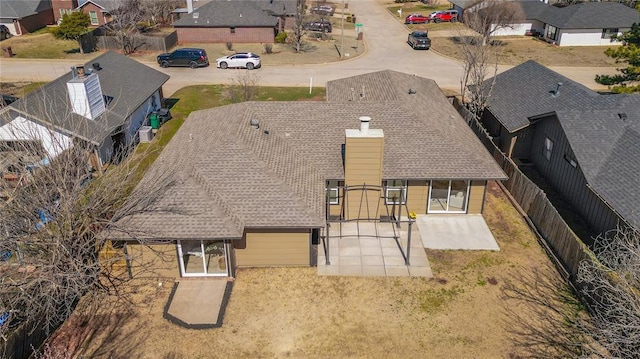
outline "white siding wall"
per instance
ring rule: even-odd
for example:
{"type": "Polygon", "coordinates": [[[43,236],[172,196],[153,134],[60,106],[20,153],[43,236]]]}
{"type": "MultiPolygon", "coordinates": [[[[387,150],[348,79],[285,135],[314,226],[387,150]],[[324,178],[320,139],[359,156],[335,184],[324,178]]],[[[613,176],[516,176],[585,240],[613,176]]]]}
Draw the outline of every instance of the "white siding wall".
{"type": "Polygon", "coordinates": [[[47,155],[51,159],[55,158],[58,154],[72,146],[71,138],[52,129],[30,121],[22,117],[16,117],[15,119],[0,128],[0,140],[40,140],[47,155]]]}
{"type": "Polygon", "coordinates": [[[16,36],[17,34],[16,27],[15,29],[15,24],[11,21],[7,22],[0,22],[0,24],[6,25],[12,35],[16,36]]]}
{"type": "MultiPolygon", "coordinates": [[[[597,46],[620,45],[620,42],[612,42],[609,37],[602,39],[602,29],[585,29],[563,30],[559,29],[558,46],[597,46]]],[[[627,31],[627,29],[620,29],[620,35],[622,31],[627,31]]]]}

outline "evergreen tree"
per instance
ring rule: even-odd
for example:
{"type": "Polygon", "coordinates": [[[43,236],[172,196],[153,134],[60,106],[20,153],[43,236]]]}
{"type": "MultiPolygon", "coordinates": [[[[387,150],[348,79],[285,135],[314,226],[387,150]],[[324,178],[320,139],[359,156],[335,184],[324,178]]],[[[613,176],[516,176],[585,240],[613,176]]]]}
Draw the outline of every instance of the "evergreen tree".
{"type": "Polygon", "coordinates": [[[90,18],[85,12],[77,11],[70,14],[64,14],[60,25],[52,31],[53,35],[57,38],[77,41],[80,49],[80,53],[84,53],[81,41],[80,40],[82,35],[86,33],[90,24],[90,18]]]}

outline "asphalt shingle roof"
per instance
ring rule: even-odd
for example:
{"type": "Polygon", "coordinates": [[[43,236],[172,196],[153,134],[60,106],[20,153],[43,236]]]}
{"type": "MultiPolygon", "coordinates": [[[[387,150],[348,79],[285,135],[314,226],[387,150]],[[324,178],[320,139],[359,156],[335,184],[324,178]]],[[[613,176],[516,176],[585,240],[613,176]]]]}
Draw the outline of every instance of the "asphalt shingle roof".
{"type": "Polygon", "coordinates": [[[36,14],[41,11],[52,8],[49,0],[0,0],[0,18],[6,18],[19,19],[36,14]]]}
{"type": "Polygon", "coordinates": [[[633,9],[620,3],[608,2],[587,2],[576,4],[561,8],[547,5],[547,9],[538,16],[537,19],[546,23],[562,29],[591,29],[614,28],[629,28],[635,23],[640,22],[640,13],[633,9]]]}
{"type": "Polygon", "coordinates": [[[124,121],[170,78],[169,76],[143,64],[113,52],[108,52],[86,63],[84,68],[91,69],[93,63],[99,63],[101,68],[97,73],[99,77],[103,95],[110,99],[105,112],[94,120],[89,119],[72,112],[66,84],[73,76],[70,72],[45,85],[19,100],[9,106],[12,118],[19,114],[35,121],[53,125],[88,141],[98,144],[117,127],[123,125],[124,121]]]}
{"type": "Polygon", "coordinates": [[[506,128],[512,132],[529,125],[528,118],[544,115],[555,115],[563,129],[588,184],[597,193],[613,208],[632,224],[640,227],[640,143],[640,94],[601,95],[582,86],[532,61],[529,61],[497,76],[495,87],[491,95],[489,109],[506,128]],[[553,97],[549,91],[555,89],[555,84],[559,81],[563,83],[558,96],[553,97]]]}
{"type": "Polygon", "coordinates": [[[278,1],[271,3],[267,1],[253,0],[254,1],[234,0],[224,1],[212,1],[199,7],[190,14],[184,14],[181,19],[172,24],[176,27],[272,27],[277,26],[278,18],[273,13],[285,13],[285,3],[278,1]]]}
{"type": "MultiPolygon", "coordinates": [[[[176,183],[177,187],[163,196],[162,203],[174,203],[173,209],[180,213],[206,213],[206,221],[227,226],[218,233],[213,229],[194,235],[191,226],[175,220],[176,216],[170,213],[165,221],[161,215],[132,216],[128,220],[144,231],[148,228],[169,238],[240,237],[244,227],[318,227],[324,224],[325,181],[329,179],[343,180],[344,174],[341,149],[345,139],[345,129],[358,129],[360,115],[372,116],[371,128],[383,129],[385,136],[383,178],[391,179],[504,179],[505,175],[441,92],[434,81],[390,71],[374,73],[331,82],[328,86],[329,93],[338,94],[336,88],[347,88],[356,83],[367,83],[372,95],[377,93],[384,98],[394,92],[376,89],[409,79],[426,102],[420,109],[427,107],[431,111],[408,111],[402,100],[329,102],[250,102],[193,112],[159,157],[136,190],[136,198],[148,198],[148,191],[156,194],[154,183],[176,183]],[[202,196],[196,199],[177,198],[176,194],[182,192],[186,178],[193,178],[189,185],[197,185],[202,196]],[[259,121],[259,129],[250,126],[251,119],[259,121]]],[[[395,95],[401,97],[403,89],[395,95]]]]}

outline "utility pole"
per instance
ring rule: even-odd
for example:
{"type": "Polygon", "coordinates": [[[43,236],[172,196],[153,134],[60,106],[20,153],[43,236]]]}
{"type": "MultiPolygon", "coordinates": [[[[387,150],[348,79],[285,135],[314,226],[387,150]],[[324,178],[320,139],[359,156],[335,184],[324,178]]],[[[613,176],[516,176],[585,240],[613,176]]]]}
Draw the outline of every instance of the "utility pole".
{"type": "Polygon", "coordinates": [[[345,4],[345,0],[342,0],[342,4],[341,21],[341,39],[340,54],[340,58],[343,59],[344,57],[344,20],[345,4]]]}

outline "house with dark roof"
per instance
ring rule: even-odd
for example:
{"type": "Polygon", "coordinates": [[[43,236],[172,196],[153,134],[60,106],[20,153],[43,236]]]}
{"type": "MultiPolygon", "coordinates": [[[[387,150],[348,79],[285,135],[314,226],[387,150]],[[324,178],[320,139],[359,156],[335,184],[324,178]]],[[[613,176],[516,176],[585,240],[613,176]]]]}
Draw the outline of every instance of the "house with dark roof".
{"type": "Polygon", "coordinates": [[[0,114],[0,142],[5,144],[15,141],[40,141],[44,152],[43,156],[50,160],[62,153],[71,146],[82,143],[91,151],[90,164],[98,170],[122,149],[135,144],[138,139],[138,129],[146,120],[148,114],[160,108],[163,102],[162,86],[168,80],[169,76],[125,56],[112,52],[108,52],[84,64],[73,67],[72,71],[45,85],[4,108],[0,114]]]}
{"type": "Polygon", "coordinates": [[[0,0],[0,25],[7,26],[12,35],[20,35],[33,32],[44,27],[55,23],[51,3],[49,0],[0,0]]]}
{"type": "Polygon", "coordinates": [[[622,4],[613,2],[587,2],[561,7],[552,6],[539,1],[516,1],[522,8],[525,20],[520,23],[496,29],[495,36],[515,35],[523,35],[529,30],[535,30],[542,34],[542,38],[551,43],[561,46],[599,46],[620,44],[620,42],[612,40],[612,36],[617,36],[629,30],[634,23],[640,22],[640,13],[622,4]]]}
{"type": "Polygon", "coordinates": [[[427,215],[448,214],[459,216],[482,213],[487,181],[505,179],[505,175],[447,99],[433,80],[387,70],[328,82],[326,102],[247,102],[193,112],[145,175],[128,201],[125,212],[109,233],[112,239],[124,242],[133,271],[151,267],[160,276],[232,276],[236,267],[275,266],[309,266],[315,264],[320,235],[331,219],[358,220],[379,220],[393,216],[393,206],[406,206],[410,212],[427,215]]]}
{"type": "Polygon", "coordinates": [[[287,18],[296,13],[295,1],[281,0],[214,0],[197,7],[188,9],[186,13],[182,13],[179,19],[172,24],[177,31],[179,43],[273,43],[275,35],[280,31],[284,30],[287,18]]]}
{"type": "Polygon", "coordinates": [[[106,24],[112,21],[114,14],[123,3],[122,0],[78,0],[78,5],[75,9],[75,11],[81,11],[89,15],[91,27],[98,27],[106,24]]]}
{"type": "Polygon", "coordinates": [[[497,76],[482,119],[483,124],[502,151],[521,165],[531,165],[575,208],[575,212],[585,218],[595,233],[602,233],[624,223],[640,227],[640,129],[640,94],[599,94],[533,61],[528,61],[497,76]]]}

